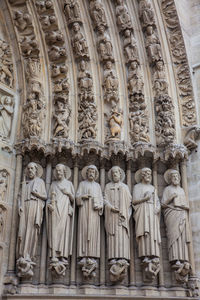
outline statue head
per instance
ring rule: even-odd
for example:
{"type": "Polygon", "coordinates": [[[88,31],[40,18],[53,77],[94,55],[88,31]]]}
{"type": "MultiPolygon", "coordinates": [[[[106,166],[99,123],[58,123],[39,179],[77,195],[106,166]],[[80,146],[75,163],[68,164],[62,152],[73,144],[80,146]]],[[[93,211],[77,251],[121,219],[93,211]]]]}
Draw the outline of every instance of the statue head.
{"type": "Polygon", "coordinates": [[[130,29],[126,29],[125,31],[125,35],[126,37],[130,37],[131,36],[131,32],[130,29]]]}
{"type": "Polygon", "coordinates": [[[27,174],[30,179],[33,179],[38,176],[38,165],[36,163],[32,162],[30,162],[27,167],[27,174]]]}
{"type": "Polygon", "coordinates": [[[98,178],[99,174],[99,173],[95,165],[90,165],[88,166],[87,166],[83,168],[81,173],[83,178],[83,179],[93,182],[91,181],[95,181],[98,178]]]}
{"type": "Polygon", "coordinates": [[[78,32],[80,30],[80,26],[78,22],[76,22],[73,24],[73,28],[74,32],[78,32]]]}
{"type": "Polygon", "coordinates": [[[55,178],[59,181],[63,180],[64,178],[69,179],[71,175],[71,171],[70,168],[62,164],[57,164],[55,168],[54,173],[55,178]]]}
{"type": "Polygon", "coordinates": [[[151,169],[147,168],[142,168],[141,171],[141,182],[143,183],[147,183],[145,184],[150,183],[151,183],[152,177],[152,173],[151,169]]]}
{"type": "Polygon", "coordinates": [[[167,183],[172,185],[177,186],[180,184],[180,175],[178,171],[174,169],[170,169],[166,171],[164,175],[164,178],[167,183]]]}
{"type": "Polygon", "coordinates": [[[161,60],[156,62],[156,66],[157,70],[162,71],[164,66],[163,60],[162,62],[161,60]]]}
{"type": "Polygon", "coordinates": [[[146,29],[147,33],[147,35],[152,35],[153,33],[153,26],[152,25],[148,25],[146,29]]]}
{"type": "Polygon", "coordinates": [[[108,177],[110,181],[116,183],[121,181],[122,182],[123,182],[125,178],[125,174],[123,170],[118,166],[114,166],[109,170],[108,175],[108,177]]]}

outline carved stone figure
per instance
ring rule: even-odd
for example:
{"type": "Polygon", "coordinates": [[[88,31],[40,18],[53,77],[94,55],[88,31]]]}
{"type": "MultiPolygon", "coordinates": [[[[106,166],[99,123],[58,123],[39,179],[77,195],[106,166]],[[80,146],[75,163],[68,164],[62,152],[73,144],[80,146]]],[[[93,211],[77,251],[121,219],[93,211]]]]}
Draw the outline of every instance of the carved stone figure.
{"type": "Polygon", "coordinates": [[[41,15],[40,17],[40,21],[42,26],[44,30],[51,30],[52,25],[56,25],[57,21],[56,16],[51,14],[52,15],[41,15]]]}
{"type": "Polygon", "coordinates": [[[105,12],[104,8],[102,4],[99,0],[94,0],[90,2],[90,9],[91,15],[94,23],[95,29],[96,27],[98,31],[99,29],[99,28],[103,26],[105,28],[107,27],[107,23],[106,19],[105,12]]]}
{"type": "Polygon", "coordinates": [[[79,5],[77,0],[65,0],[64,8],[65,16],[66,14],[67,23],[70,24],[74,22],[80,21],[81,17],[79,5]]]}
{"type": "Polygon", "coordinates": [[[115,106],[111,111],[110,116],[108,120],[110,130],[111,134],[110,138],[113,139],[120,139],[120,137],[123,121],[123,117],[122,119],[123,114],[121,109],[117,109],[115,106]]]}
{"type": "Polygon", "coordinates": [[[118,80],[117,78],[111,61],[107,61],[104,66],[104,80],[103,84],[104,90],[104,100],[109,103],[111,103],[111,107],[115,107],[117,102],[119,101],[118,94],[118,80]]]}
{"type": "Polygon", "coordinates": [[[79,65],[80,70],[78,76],[79,91],[80,101],[87,101],[92,102],[94,98],[93,91],[93,82],[92,77],[89,71],[86,70],[87,65],[85,60],[81,60],[80,64],[79,65]]]}
{"type": "Polygon", "coordinates": [[[138,53],[136,41],[131,30],[127,29],[126,31],[125,29],[124,36],[125,37],[124,40],[123,44],[124,46],[124,53],[126,61],[126,63],[129,63],[133,61],[137,61],[138,59],[138,53]]]}
{"type": "MultiPolygon", "coordinates": [[[[77,193],[76,198],[77,204],[79,208],[78,227],[78,235],[77,239],[78,243],[77,248],[77,254],[79,258],[90,258],[91,260],[92,271],[87,271],[88,267],[86,267],[84,263],[82,268],[83,274],[89,272],[91,275],[91,272],[95,272],[96,265],[94,261],[95,259],[100,257],[100,217],[103,212],[103,198],[101,188],[99,184],[94,181],[98,178],[98,171],[95,165],[91,165],[83,168],[82,172],[82,176],[84,181],[80,182],[77,193]]],[[[89,263],[87,260],[87,264],[89,263]]],[[[91,269],[89,266],[89,270],[91,269]]]]}
{"type": "Polygon", "coordinates": [[[74,52],[76,58],[89,58],[88,49],[87,43],[85,38],[81,31],[79,23],[75,22],[72,27],[73,29],[74,34],[72,40],[72,45],[74,52]]]}
{"type": "Polygon", "coordinates": [[[101,26],[100,26],[98,30],[99,37],[98,40],[98,49],[100,56],[100,60],[103,61],[108,61],[106,60],[114,61],[113,54],[113,47],[109,36],[105,31],[105,27],[101,26]]]}
{"type": "Polygon", "coordinates": [[[24,13],[18,10],[18,11],[15,12],[14,19],[14,23],[20,33],[24,35],[30,35],[33,31],[32,22],[30,14],[26,13],[24,13]]]}
{"type": "Polygon", "coordinates": [[[159,40],[157,35],[154,31],[153,26],[148,26],[146,30],[146,46],[148,53],[150,59],[152,63],[153,63],[162,59],[161,50],[161,48],[159,40]]]}
{"type": "Polygon", "coordinates": [[[128,88],[131,95],[137,94],[141,94],[143,92],[143,88],[144,84],[143,79],[142,77],[140,68],[137,61],[132,61],[130,65],[128,75],[128,88]]]}
{"type": "Polygon", "coordinates": [[[30,89],[27,100],[26,104],[24,106],[24,114],[22,124],[23,124],[24,136],[25,138],[29,138],[33,136],[41,136],[42,132],[42,121],[44,117],[44,110],[45,104],[43,100],[43,96],[42,87],[41,83],[37,81],[33,81],[30,85],[30,89]]]}
{"type": "Polygon", "coordinates": [[[160,270],[160,261],[158,257],[151,258],[145,257],[143,261],[142,262],[142,266],[144,270],[146,278],[147,278],[147,280],[151,281],[156,277],[160,270]]]}
{"type": "Polygon", "coordinates": [[[180,186],[180,175],[178,171],[170,169],[165,172],[164,176],[165,180],[169,185],[164,189],[162,201],[162,205],[164,213],[164,218],[167,230],[168,246],[169,260],[176,273],[176,279],[179,281],[188,281],[185,277],[189,273],[190,269],[189,265],[189,243],[191,242],[190,237],[189,226],[188,213],[189,207],[184,190],[180,186]],[[186,268],[188,270],[186,273],[186,268]]]}
{"type": "Polygon", "coordinates": [[[17,252],[18,260],[17,259],[18,275],[20,277],[25,277],[29,278],[33,276],[33,267],[35,264],[35,259],[41,225],[43,220],[43,210],[47,196],[44,182],[41,178],[43,171],[42,167],[38,164],[32,162],[28,164],[25,173],[26,173],[23,179],[21,192],[19,204],[19,216],[20,218],[18,234],[18,248],[17,252]],[[28,183],[26,180],[26,174],[28,178],[28,183]]]}
{"type": "Polygon", "coordinates": [[[55,44],[63,44],[64,40],[63,35],[60,31],[54,31],[56,30],[52,31],[46,32],[45,37],[46,42],[50,45],[55,44]]]}
{"type": "Polygon", "coordinates": [[[1,96],[0,94],[0,135],[6,137],[8,137],[10,133],[11,129],[13,115],[14,111],[13,107],[14,107],[13,99],[11,96],[3,95],[1,96]]]}
{"type": "Polygon", "coordinates": [[[40,0],[36,1],[36,6],[40,14],[41,13],[45,12],[47,11],[51,9],[52,9],[53,5],[52,1],[50,0],[40,0]]]}
{"type": "Polygon", "coordinates": [[[154,89],[156,93],[156,95],[165,94],[167,93],[168,87],[168,82],[167,84],[164,68],[164,64],[162,60],[156,62],[156,71],[155,71],[153,76],[154,78],[154,89]]]}
{"type": "Polygon", "coordinates": [[[80,139],[82,140],[86,140],[95,139],[96,137],[97,131],[96,122],[98,117],[97,114],[97,108],[95,103],[85,102],[81,103],[80,103],[78,111],[79,115],[78,114],[79,127],[79,131],[80,139]]]}
{"type": "Polygon", "coordinates": [[[172,102],[172,99],[167,95],[159,95],[161,96],[155,98],[155,106],[157,118],[157,120],[155,128],[156,128],[157,144],[161,146],[164,145],[168,144],[173,143],[173,142],[175,138],[175,123],[174,114],[172,113],[174,106],[172,102]]]}
{"type": "Polygon", "coordinates": [[[141,20],[143,27],[147,27],[149,25],[153,25],[155,24],[155,20],[154,13],[152,8],[151,1],[147,0],[139,0],[139,16],[141,20]]]}
{"type": "MultiPolygon", "coordinates": [[[[144,272],[147,280],[153,280],[156,274],[155,263],[153,267],[153,273],[148,271],[152,269],[149,263],[152,263],[152,259],[160,257],[160,245],[161,241],[160,232],[160,219],[159,215],[160,211],[160,204],[155,187],[151,183],[152,177],[150,168],[144,168],[137,171],[135,175],[135,179],[137,183],[133,189],[133,197],[134,217],[136,225],[136,239],[138,246],[138,255],[142,260],[142,265],[146,264],[145,265],[144,272]],[[150,273],[152,273],[152,277],[150,278],[150,273]]],[[[156,262],[157,268],[159,268],[159,264],[160,263],[156,262]]]]}
{"type": "Polygon", "coordinates": [[[114,260],[111,265],[110,274],[112,281],[117,281],[123,279],[127,269],[128,263],[130,259],[130,234],[129,221],[131,213],[131,195],[129,189],[127,185],[123,183],[125,176],[124,171],[116,166],[111,168],[108,174],[109,179],[111,182],[106,185],[105,190],[105,225],[107,236],[108,253],[107,254],[109,260],[114,260]]]}
{"type": "Polygon", "coordinates": [[[68,263],[68,258],[72,253],[73,226],[74,202],[75,195],[73,185],[68,179],[71,175],[71,170],[66,166],[62,164],[59,164],[55,166],[54,175],[56,180],[52,182],[49,193],[49,199],[47,203],[47,210],[48,238],[48,242],[50,249],[50,255],[51,259],[50,264],[51,270],[58,275],[65,275],[66,266],[68,263]]]}
{"type": "Polygon", "coordinates": [[[124,2],[124,0],[117,0],[116,14],[117,20],[117,24],[119,28],[120,32],[121,31],[128,29],[132,29],[132,25],[129,13],[127,7],[124,2]]]}
{"type": "Polygon", "coordinates": [[[8,172],[4,169],[2,170],[0,170],[0,201],[5,202],[6,198],[7,187],[8,181],[8,172]]]}
{"type": "Polygon", "coordinates": [[[71,114],[71,109],[69,106],[69,104],[67,104],[62,101],[58,101],[60,100],[56,101],[56,106],[54,116],[55,121],[54,128],[54,137],[57,137],[68,138],[69,130],[69,125],[71,114]]]}
{"type": "Polygon", "coordinates": [[[130,112],[129,115],[130,133],[132,143],[143,142],[147,143],[151,141],[150,140],[148,132],[148,124],[147,115],[145,111],[140,110],[136,112],[130,112]]]}
{"type": "Polygon", "coordinates": [[[194,148],[195,149],[198,147],[198,143],[197,145],[196,141],[199,136],[200,132],[200,127],[196,126],[191,126],[193,127],[189,129],[185,136],[184,140],[184,144],[191,152],[194,148]]]}
{"type": "Polygon", "coordinates": [[[20,39],[21,50],[24,57],[26,57],[37,58],[39,54],[39,47],[38,43],[35,38],[35,36],[25,36],[20,39]]]}
{"type": "Polygon", "coordinates": [[[53,45],[50,49],[48,53],[49,57],[50,60],[52,61],[56,61],[64,58],[65,60],[67,56],[66,52],[66,49],[64,47],[60,47],[55,45],[53,45]]]}
{"type": "Polygon", "coordinates": [[[12,57],[9,45],[4,41],[0,39],[0,82],[6,85],[11,88],[13,87],[14,80],[13,75],[13,68],[12,57]]]}
{"type": "Polygon", "coordinates": [[[89,278],[96,277],[96,269],[98,265],[96,259],[88,257],[84,257],[79,261],[78,265],[79,264],[82,269],[83,276],[86,278],[89,278]]]}

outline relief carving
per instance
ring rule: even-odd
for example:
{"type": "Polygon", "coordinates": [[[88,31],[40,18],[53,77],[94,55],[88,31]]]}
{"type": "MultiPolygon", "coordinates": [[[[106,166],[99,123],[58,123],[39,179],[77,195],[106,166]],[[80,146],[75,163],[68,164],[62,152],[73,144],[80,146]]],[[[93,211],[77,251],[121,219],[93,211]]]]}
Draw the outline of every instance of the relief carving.
{"type": "Polygon", "coordinates": [[[12,55],[10,49],[9,44],[4,41],[0,39],[0,82],[8,86],[8,87],[13,88],[14,84],[13,68],[12,55]]]}
{"type": "Polygon", "coordinates": [[[128,29],[132,29],[132,25],[130,17],[127,6],[126,5],[124,2],[124,0],[116,0],[117,5],[116,8],[117,26],[118,24],[119,31],[122,31],[128,29]]]}
{"type": "Polygon", "coordinates": [[[123,113],[121,109],[116,107],[113,107],[110,112],[110,115],[108,119],[108,123],[110,132],[110,136],[107,137],[107,141],[114,140],[120,140],[122,127],[123,123],[123,113]]]}
{"type": "Polygon", "coordinates": [[[120,281],[123,280],[127,273],[127,269],[129,264],[128,262],[130,259],[130,247],[128,246],[130,243],[130,234],[129,221],[131,214],[131,195],[128,186],[122,182],[125,180],[125,174],[123,170],[115,165],[108,173],[108,176],[110,181],[105,188],[105,226],[107,235],[108,255],[109,264],[111,265],[110,270],[110,278],[112,282],[120,281]]]}
{"type": "Polygon", "coordinates": [[[100,26],[98,29],[98,36],[99,34],[98,41],[98,49],[100,57],[100,61],[105,62],[103,61],[111,60],[109,61],[114,61],[113,52],[113,48],[109,35],[105,32],[105,28],[104,26],[100,26]]]}
{"type": "Polygon", "coordinates": [[[75,57],[78,59],[80,58],[81,59],[85,58],[87,59],[89,58],[88,49],[87,43],[85,38],[82,32],[81,31],[80,26],[78,22],[74,22],[72,26],[73,31],[72,44],[72,45],[74,52],[75,57]]]}
{"type": "Polygon", "coordinates": [[[111,61],[107,61],[104,66],[104,80],[103,84],[104,92],[104,101],[111,104],[112,108],[113,106],[114,108],[119,100],[118,93],[118,80],[116,76],[115,69],[114,71],[113,65],[111,61]]]}
{"type": "Polygon", "coordinates": [[[18,10],[14,12],[14,23],[20,33],[24,35],[28,35],[32,34],[33,30],[32,21],[32,19],[29,13],[26,12],[24,13],[18,10]]]}
{"type": "Polygon", "coordinates": [[[184,144],[188,149],[189,151],[193,151],[192,150],[197,148],[198,147],[198,143],[197,145],[196,141],[198,138],[200,134],[200,127],[198,126],[192,126],[187,132],[184,138],[184,144]]]}
{"type": "Polygon", "coordinates": [[[133,35],[132,31],[128,29],[124,31],[124,43],[123,41],[124,49],[124,54],[126,61],[127,64],[134,61],[138,61],[138,52],[136,40],[133,35]]]}
{"type": "Polygon", "coordinates": [[[65,275],[66,266],[68,265],[68,258],[72,253],[73,227],[74,203],[75,197],[74,188],[71,182],[68,180],[71,176],[71,170],[66,166],[62,164],[58,164],[55,168],[54,173],[55,181],[52,182],[49,193],[49,199],[47,202],[47,213],[48,235],[48,242],[50,250],[50,266],[52,273],[58,276],[65,275]]]}
{"type": "Polygon", "coordinates": [[[37,58],[39,54],[38,42],[36,41],[35,36],[25,36],[20,39],[20,43],[21,47],[22,55],[25,57],[37,58]]]}
{"type": "Polygon", "coordinates": [[[54,137],[57,137],[68,138],[69,132],[69,124],[71,116],[71,109],[69,106],[69,104],[64,101],[58,99],[55,104],[55,108],[54,119],[55,120],[53,133],[54,137]]]}
{"type": "Polygon", "coordinates": [[[78,116],[79,128],[79,132],[80,140],[86,140],[95,139],[96,137],[97,131],[96,122],[98,118],[97,112],[97,108],[95,103],[85,102],[81,103],[80,103],[78,111],[79,115],[78,116]]]}
{"type": "Polygon", "coordinates": [[[151,62],[154,63],[162,59],[161,50],[160,42],[156,32],[154,30],[153,26],[149,25],[148,25],[146,29],[146,37],[145,41],[148,55],[150,59],[151,62]]]}
{"type": "Polygon", "coordinates": [[[137,94],[143,94],[143,88],[144,84],[141,72],[141,70],[137,61],[136,60],[132,62],[131,63],[129,67],[128,74],[128,86],[129,92],[131,96],[137,94]]]}
{"type": "Polygon", "coordinates": [[[93,0],[91,1],[90,2],[90,11],[91,15],[94,25],[95,29],[96,27],[98,31],[100,27],[106,28],[108,27],[106,19],[105,12],[104,8],[102,4],[99,0],[93,0]]]}
{"type": "Polygon", "coordinates": [[[162,206],[164,214],[164,218],[167,230],[168,246],[169,260],[173,269],[175,273],[175,277],[177,281],[183,283],[188,281],[188,277],[191,270],[191,266],[189,262],[189,243],[191,242],[190,235],[188,214],[189,208],[189,204],[186,198],[185,191],[180,186],[180,173],[176,170],[170,169],[165,172],[164,177],[168,185],[163,192],[162,202],[162,206]]]}
{"type": "Polygon", "coordinates": [[[64,47],[60,47],[55,45],[53,45],[50,49],[48,53],[50,61],[54,61],[52,62],[59,61],[65,59],[66,59],[67,55],[66,53],[66,49],[64,47]]]}
{"type": "Polygon", "coordinates": [[[8,170],[2,169],[4,170],[0,170],[0,202],[6,202],[6,197],[8,182],[8,175],[9,175],[7,171],[8,170]]]}
{"type": "Polygon", "coordinates": [[[151,185],[152,175],[151,169],[148,168],[144,168],[137,171],[135,175],[135,179],[137,183],[133,189],[133,199],[134,217],[136,225],[136,239],[138,246],[138,255],[142,261],[142,265],[144,269],[145,281],[152,281],[155,277],[159,271],[160,265],[159,261],[160,253],[160,245],[161,241],[160,232],[160,204],[155,187],[151,185]],[[153,238],[154,243],[150,243],[153,238]],[[146,221],[147,215],[148,217],[148,221],[146,221]]]}
{"type": "Polygon", "coordinates": [[[153,86],[156,95],[165,94],[167,94],[168,90],[168,84],[166,80],[166,77],[164,69],[164,63],[161,59],[160,61],[157,61],[155,66],[156,70],[154,73],[153,78],[154,76],[154,88],[153,86]]]}
{"type": "Polygon", "coordinates": [[[96,181],[99,175],[96,166],[90,165],[83,168],[82,172],[82,176],[84,181],[80,182],[76,196],[77,204],[79,208],[78,227],[78,237],[77,254],[81,261],[80,261],[82,268],[83,275],[86,277],[88,273],[95,277],[95,271],[97,264],[96,259],[100,257],[100,217],[103,212],[103,197],[100,185],[96,181]],[[84,257],[85,262],[81,263],[84,257]]]}
{"type": "Polygon", "coordinates": [[[145,28],[149,25],[153,26],[155,24],[155,20],[154,13],[152,7],[151,1],[149,0],[139,0],[139,16],[143,27],[145,28]]]}
{"type": "Polygon", "coordinates": [[[33,274],[33,269],[35,265],[35,259],[38,242],[38,238],[40,231],[43,218],[43,210],[47,196],[44,182],[41,178],[43,171],[42,167],[38,164],[32,162],[27,165],[22,183],[21,193],[19,201],[19,223],[17,253],[17,273],[18,277],[32,278],[33,274]],[[27,176],[28,181],[25,180],[27,176]]]}
{"type": "Polygon", "coordinates": [[[79,93],[80,101],[82,102],[86,101],[91,102],[93,102],[94,98],[93,91],[93,82],[92,77],[89,71],[86,70],[87,66],[87,62],[83,60],[80,61],[79,68],[80,70],[78,76],[79,93]]]}
{"type": "Polygon", "coordinates": [[[51,0],[38,0],[40,1],[36,1],[36,5],[39,12],[41,13],[51,10],[53,6],[53,4],[51,0]]]}
{"type": "Polygon", "coordinates": [[[77,0],[65,0],[64,9],[65,14],[68,25],[74,22],[81,22],[81,15],[79,5],[77,0]]]}
{"type": "Polygon", "coordinates": [[[12,126],[12,122],[14,111],[14,106],[13,97],[6,95],[0,94],[0,136],[5,137],[9,137],[11,130],[12,126]]]}

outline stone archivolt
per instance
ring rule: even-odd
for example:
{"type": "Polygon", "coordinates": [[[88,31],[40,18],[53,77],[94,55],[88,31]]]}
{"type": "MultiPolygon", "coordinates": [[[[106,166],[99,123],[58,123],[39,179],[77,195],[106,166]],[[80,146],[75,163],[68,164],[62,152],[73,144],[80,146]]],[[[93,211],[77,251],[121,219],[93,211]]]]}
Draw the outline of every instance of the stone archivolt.
{"type": "MultiPolygon", "coordinates": [[[[18,1],[9,0],[8,3],[16,34],[23,71],[26,78],[22,112],[19,118],[21,136],[15,140],[16,162],[16,174],[13,197],[10,192],[11,172],[5,167],[0,169],[0,247],[6,247],[8,216],[10,210],[9,203],[13,202],[12,238],[9,251],[9,267],[4,280],[5,294],[28,294],[31,289],[39,294],[44,293],[43,285],[50,295],[52,286],[57,297],[62,294],[80,294],[84,285],[85,299],[89,294],[116,295],[122,288],[124,295],[136,297],[146,295],[150,297],[198,297],[198,292],[191,238],[185,162],[190,151],[197,147],[196,140],[199,135],[199,126],[186,128],[183,143],[176,144],[176,133],[180,129],[175,127],[175,107],[168,91],[169,84],[157,28],[157,22],[151,1],[141,0],[132,6],[129,1],[117,0],[107,3],[101,0],[68,0],[56,2],[52,0],[18,1]],[[140,52],[143,42],[136,38],[136,29],[133,25],[131,9],[137,7],[136,11],[144,37],[144,45],[152,75],[150,81],[140,52]],[[145,91],[148,79],[151,83],[154,99],[155,122],[150,122],[149,101],[145,91]],[[124,68],[126,87],[119,79],[119,62],[123,56],[122,70],[124,68]],[[46,84],[51,92],[52,103],[46,101],[46,84]],[[106,128],[96,128],[99,119],[106,123],[106,128]],[[120,39],[118,52],[114,48],[114,41],[120,39]],[[160,224],[160,216],[165,222],[166,234],[160,224]],[[45,127],[52,126],[51,133],[47,136],[45,127]],[[118,37],[111,36],[114,30],[120,32],[118,37]],[[94,61],[93,50],[97,53],[97,61],[94,61]],[[172,219],[176,220],[176,226],[171,227],[172,219]],[[93,92],[97,85],[100,94],[93,92]],[[43,72],[46,61],[48,72],[43,72]],[[71,129],[78,138],[72,138],[71,129]],[[86,21],[83,15],[91,16],[86,21]],[[74,54],[71,58],[68,49],[74,54]],[[143,289],[137,287],[144,283],[143,289]],[[164,178],[168,186],[164,187],[164,178]],[[91,33],[87,28],[94,28],[91,33]],[[127,90],[128,100],[124,95],[127,90]]],[[[13,122],[15,92],[10,96],[7,89],[14,89],[14,77],[9,45],[1,39],[0,44],[2,69],[0,79],[0,87],[7,86],[0,97],[0,136],[9,140],[13,122]]],[[[183,45],[180,38],[181,49],[172,49],[180,36],[179,30],[168,18],[166,22],[169,30],[172,52],[177,71],[177,78],[183,105],[184,126],[193,125],[195,117],[189,73],[183,45]],[[186,117],[186,111],[191,113],[186,117]]],[[[175,17],[173,1],[169,0],[169,7],[164,0],[161,4],[165,18],[169,12],[175,17]]]]}

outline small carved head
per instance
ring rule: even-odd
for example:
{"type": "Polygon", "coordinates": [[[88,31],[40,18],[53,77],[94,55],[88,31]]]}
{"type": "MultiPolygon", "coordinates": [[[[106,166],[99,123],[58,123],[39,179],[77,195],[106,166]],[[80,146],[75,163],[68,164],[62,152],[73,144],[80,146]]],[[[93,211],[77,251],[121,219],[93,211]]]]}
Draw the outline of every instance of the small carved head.
{"type": "Polygon", "coordinates": [[[128,28],[126,31],[125,29],[125,35],[126,37],[130,37],[131,36],[131,32],[128,28]]]}
{"type": "Polygon", "coordinates": [[[30,179],[34,179],[37,175],[38,167],[37,169],[37,164],[33,162],[30,162],[27,167],[27,172],[28,176],[30,179]]]}
{"type": "Polygon", "coordinates": [[[169,183],[170,181],[172,185],[176,186],[180,184],[180,175],[178,171],[176,170],[172,170],[169,174],[168,179],[169,177],[169,183]]]}
{"type": "Polygon", "coordinates": [[[88,180],[90,181],[94,181],[96,177],[96,167],[91,165],[91,166],[88,167],[86,174],[88,180]]]}
{"type": "Polygon", "coordinates": [[[147,168],[142,168],[141,171],[141,182],[147,183],[151,183],[152,177],[152,173],[151,169],[147,168]]]}
{"type": "Polygon", "coordinates": [[[153,33],[153,26],[152,25],[148,25],[146,29],[147,33],[147,35],[152,35],[153,33]]]}
{"type": "Polygon", "coordinates": [[[74,32],[76,32],[80,31],[80,26],[78,22],[76,22],[73,24],[73,28],[74,32]]]}

